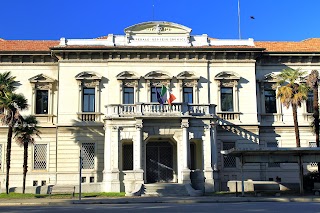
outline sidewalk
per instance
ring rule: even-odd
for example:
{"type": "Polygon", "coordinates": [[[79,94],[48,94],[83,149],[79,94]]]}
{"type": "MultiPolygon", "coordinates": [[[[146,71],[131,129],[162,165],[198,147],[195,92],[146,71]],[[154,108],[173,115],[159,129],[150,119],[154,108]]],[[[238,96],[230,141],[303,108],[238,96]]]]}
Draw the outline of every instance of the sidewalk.
{"type": "Polygon", "coordinates": [[[204,196],[202,197],[132,197],[110,198],[82,198],[81,202],[77,198],[73,199],[53,199],[47,198],[25,199],[0,199],[0,206],[5,206],[28,205],[54,205],[91,204],[114,204],[147,203],[184,203],[188,204],[197,203],[225,203],[248,202],[320,202],[320,196],[304,196],[300,197],[296,196],[265,197],[254,197],[250,196],[246,197],[224,196],[204,196]]]}

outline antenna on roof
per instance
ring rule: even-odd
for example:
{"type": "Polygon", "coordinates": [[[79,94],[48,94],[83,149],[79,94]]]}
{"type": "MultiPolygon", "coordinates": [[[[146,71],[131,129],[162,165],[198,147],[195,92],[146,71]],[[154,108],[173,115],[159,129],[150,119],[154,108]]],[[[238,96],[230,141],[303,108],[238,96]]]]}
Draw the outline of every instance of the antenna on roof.
{"type": "Polygon", "coordinates": [[[241,28],[240,23],[241,25],[240,20],[240,0],[238,0],[238,29],[239,39],[241,39],[241,28]]]}

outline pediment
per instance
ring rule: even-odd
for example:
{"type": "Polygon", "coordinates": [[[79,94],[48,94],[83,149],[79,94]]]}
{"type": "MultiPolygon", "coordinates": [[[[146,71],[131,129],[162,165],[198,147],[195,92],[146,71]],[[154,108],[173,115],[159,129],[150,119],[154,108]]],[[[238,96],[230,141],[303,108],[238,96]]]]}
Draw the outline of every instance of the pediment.
{"type": "Polygon", "coordinates": [[[99,75],[94,72],[90,71],[84,71],[86,72],[82,72],[76,75],[75,78],[78,80],[85,80],[83,79],[90,80],[101,80],[102,76],[99,75]]]}
{"type": "Polygon", "coordinates": [[[120,73],[115,77],[119,80],[128,79],[129,79],[136,80],[134,79],[139,79],[139,78],[134,72],[128,71],[124,71],[120,73]]]}
{"type": "Polygon", "coordinates": [[[239,80],[240,78],[240,77],[237,73],[230,71],[226,71],[218,73],[215,77],[216,80],[230,79],[239,80]]]}
{"type": "Polygon", "coordinates": [[[268,81],[275,82],[277,79],[277,75],[273,73],[269,73],[265,75],[264,76],[262,80],[263,81],[268,81]]]}
{"type": "Polygon", "coordinates": [[[29,82],[32,83],[52,83],[56,81],[54,79],[47,76],[43,74],[39,74],[29,79],[29,82]]]}
{"type": "Polygon", "coordinates": [[[190,35],[191,31],[191,29],[182,25],[170,22],[159,21],[156,21],[152,22],[145,22],[134,25],[129,27],[124,30],[127,35],[136,35],[140,34],[144,35],[151,34],[162,34],[175,35],[173,34],[182,35],[186,35],[186,34],[190,35]]]}
{"type": "Polygon", "coordinates": [[[162,71],[151,71],[153,72],[148,72],[150,73],[146,74],[144,78],[147,79],[171,79],[171,77],[167,74],[162,71]]]}
{"type": "Polygon", "coordinates": [[[188,71],[184,71],[182,72],[177,75],[177,79],[200,79],[192,72],[188,71]]]}

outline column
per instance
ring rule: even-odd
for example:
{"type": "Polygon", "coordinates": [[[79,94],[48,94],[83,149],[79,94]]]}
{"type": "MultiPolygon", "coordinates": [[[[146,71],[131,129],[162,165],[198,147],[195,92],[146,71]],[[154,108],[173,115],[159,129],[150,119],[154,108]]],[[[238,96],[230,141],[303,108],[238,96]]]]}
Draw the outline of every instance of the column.
{"type": "Polygon", "coordinates": [[[144,183],[143,176],[144,172],[142,168],[142,144],[143,142],[142,137],[142,133],[143,123],[141,119],[138,119],[135,126],[136,128],[136,137],[134,141],[134,167],[135,179],[135,183],[139,183],[143,184],[144,183]]]}
{"type": "Polygon", "coordinates": [[[188,130],[189,124],[188,119],[182,119],[181,127],[182,129],[182,164],[181,177],[180,179],[182,183],[186,184],[191,182],[190,179],[190,170],[188,166],[189,152],[189,145],[190,147],[189,140],[189,135],[188,130]]]}
{"type": "Polygon", "coordinates": [[[104,168],[103,173],[104,191],[107,192],[120,192],[119,163],[119,147],[119,127],[117,126],[111,126],[110,124],[106,124],[105,127],[105,134],[104,155],[104,168]]]}
{"type": "Polygon", "coordinates": [[[219,189],[218,172],[217,164],[218,158],[217,148],[216,131],[216,126],[212,123],[207,122],[204,126],[203,147],[203,154],[204,160],[203,158],[204,166],[205,188],[205,192],[212,192],[219,189]]]}

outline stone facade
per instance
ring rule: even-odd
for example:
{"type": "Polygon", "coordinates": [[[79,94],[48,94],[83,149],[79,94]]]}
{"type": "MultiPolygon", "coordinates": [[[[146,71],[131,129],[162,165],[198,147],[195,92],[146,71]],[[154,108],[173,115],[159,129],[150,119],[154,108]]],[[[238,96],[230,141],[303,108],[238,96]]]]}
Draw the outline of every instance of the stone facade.
{"type": "MultiPolygon", "coordinates": [[[[41,138],[36,140],[36,145],[29,147],[29,170],[27,176],[27,185],[71,184],[77,185],[79,181],[79,157],[81,149],[83,157],[82,182],[88,184],[98,184],[102,191],[133,191],[136,184],[156,182],[174,182],[187,184],[202,180],[206,192],[226,190],[228,180],[240,180],[240,167],[237,159],[221,156],[220,150],[236,147],[251,148],[272,146],[287,147],[295,147],[293,123],[291,109],[283,108],[277,99],[275,112],[267,112],[265,104],[267,97],[265,92],[274,81],[273,76],[288,67],[301,69],[309,72],[314,69],[320,70],[320,58],[316,50],[310,51],[299,50],[293,51],[288,47],[278,50],[282,43],[255,42],[251,39],[245,40],[234,40],[212,39],[206,35],[192,36],[190,28],[170,22],[147,22],[128,27],[125,31],[125,35],[110,35],[96,39],[65,39],[43,43],[32,41],[27,45],[17,42],[15,50],[5,45],[11,41],[0,40],[0,72],[10,71],[20,83],[16,93],[22,93],[27,97],[30,108],[21,114],[34,114],[40,122],[41,138]],[[172,105],[161,105],[155,101],[157,87],[160,93],[160,86],[165,86],[176,98],[172,105]],[[42,104],[45,109],[39,113],[38,106],[42,104]],[[35,146],[45,144],[45,149],[35,146]],[[44,91],[44,98],[38,91],[44,91]]],[[[281,177],[282,182],[294,183],[298,182],[297,165],[289,164],[261,164],[244,165],[245,179],[262,180],[275,180],[276,175],[281,177]]],[[[10,179],[10,187],[22,186],[22,172],[23,149],[13,142],[10,179]]],[[[309,127],[312,115],[306,111],[306,102],[298,111],[302,147],[312,146],[315,139],[309,127]]],[[[0,126],[0,133],[0,185],[2,189],[5,185],[5,155],[7,126],[0,126]]],[[[307,165],[306,170],[316,169],[313,165],[307,165]]],[[[296,44],[308,46],[307,40],[296,44]]]]}

